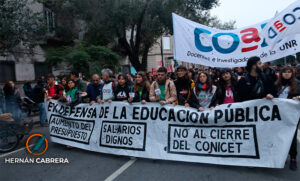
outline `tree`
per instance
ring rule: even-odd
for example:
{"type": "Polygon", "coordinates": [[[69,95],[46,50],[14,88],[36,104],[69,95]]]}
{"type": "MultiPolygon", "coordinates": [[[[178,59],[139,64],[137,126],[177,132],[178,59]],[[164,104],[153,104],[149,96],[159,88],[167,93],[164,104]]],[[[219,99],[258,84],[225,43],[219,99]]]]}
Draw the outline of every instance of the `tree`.
{"type": "Polygon", "coordinates": [[[96,73],[100,73],[103,68],[110,68],[115,72],[119,71],[120,65],[120,57],[116,53],[109,49],[105,47],[92,45],[90,46],[85,43],[81,43],[74,47],[66,46],[58,48],[52,48],[48,50],[46,54],[46,58],[47,62],[54,66],[62,62],[66,63],[74,70],[81,72],[85,75],[91,75],[96,73]]]}
{"type": "MultiPolygon", "coordinates": [[[[65,0],[65,4],[60,7],[67,7],[63,12],[72,12],[87,22],[88,26],[87,41],[93,44],[108,45],[106,44],[116,40],[120,52],[128,56],[131,63],[135,68],[137,70],[146,70],[148,53],[150,49],[163,34],[172,34],[172,18],[171,13],[174,12],[187,18],[209,26],[214,26],[223,27],[227,29],[233,28],[235,22],[230,22],[223,25],[217,18],[210,15],[209,10],[218,5],[218,0],[108,0],[65,0]]],[[[44,0],[52,3],[58,0],[44,0]]]]}
{"type": "Polygon", "coordinates": [[[42,16],[38,13],[34,13],[29,7],[30,3],[28,3],[28,0],[1,0],[0,3],[0,55],[6,55],[6,53],[11,52],[13,48],[18,45],[22,45],[26,48],[32,49],[36,45],[37,41],[41,39],[41,35],[44,35],[45,30],[42,16]]]}

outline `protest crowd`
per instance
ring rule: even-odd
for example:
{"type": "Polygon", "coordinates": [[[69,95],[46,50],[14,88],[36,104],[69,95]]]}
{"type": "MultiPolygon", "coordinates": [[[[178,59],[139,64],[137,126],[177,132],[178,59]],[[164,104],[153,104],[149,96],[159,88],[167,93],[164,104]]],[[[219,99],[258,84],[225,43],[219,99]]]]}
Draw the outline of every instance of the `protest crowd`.
{"type": "MultiPolygon", "coordinates": [[[[101,75],[93,74],[90,81],[83,81],[80,77],[78,72],[72,72],[69,78],[65,77],[57,81],[54,75],[48,75],[46,80],[39,80],[33,89],[30,84],[24,84],[24,93],[29,97],[37,104],[40,111],[40,122],[42,126],[47,126],[46,119],[46,115],[45,100],[53,99],[64,103],[70,106],[75,106],[80,103],[99,104],[115,101],[124,101],[129,103],[138,102],[145,104],[149,102],[157,102],[163,105],[167,104],[180,105],[194,108],[200,111],[211,109],[219,105],[258,99],[265,99],[282,98],[287,99],[300,100],[300,64],[291,66],[270,66],[270,63],[262,63],[259,57],[252,57],[248,59],[247,67],[240,67],[232,69],[200,68],[189,68],[182,66],[178,66],[175,72],[168,72],[165,67],[160,67],[157,71],[157,75],[152,75],[151,72],[139,72],[135,75],[121,73],[116,75],[109,69],[103,69],[101,75]]],[[[21,101],[20,94],[13,81],[8,81],[0,92],[1,100],[1,112],[13,114],[14,119],[18,119],[21,110],[19,105],[21,101]]],[[[295,170],[297,169],[296,157],[297,153],[297,129],[290,150],[290,169],[295,170]]]]}

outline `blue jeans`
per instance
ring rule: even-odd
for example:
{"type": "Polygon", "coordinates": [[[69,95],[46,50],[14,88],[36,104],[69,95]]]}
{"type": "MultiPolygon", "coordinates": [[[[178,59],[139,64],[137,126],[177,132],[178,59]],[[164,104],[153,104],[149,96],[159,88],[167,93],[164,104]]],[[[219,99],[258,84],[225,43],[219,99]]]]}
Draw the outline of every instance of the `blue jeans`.
{"type": "Polygon", "coordinates": [[[38,105],[40,112],[40,123],[43,124],[46,122],[46,112],[45,103],[43,102],[41,103],[38,104],[38,105]]]}

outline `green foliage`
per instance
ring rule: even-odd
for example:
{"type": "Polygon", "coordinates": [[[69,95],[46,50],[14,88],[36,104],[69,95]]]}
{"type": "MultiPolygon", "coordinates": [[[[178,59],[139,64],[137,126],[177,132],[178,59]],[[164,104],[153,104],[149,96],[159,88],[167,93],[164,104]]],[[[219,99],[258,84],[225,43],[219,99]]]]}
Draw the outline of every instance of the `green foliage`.
{"type": "Polygon", "coordinates": [[[38,42],[36,41],[41,39],[45,32],[45,28],[44,24],[43,19],[40,13],[34,13],[29,7],[28,0],[1,0],[0,3],[0,54],[3,55],[7,52],[11,51],[15,47],[21,43],[27,48],[32,48],[38,42]]]}
{"type": "Polygon", "coordinates": [[[173,29],[172,24],[172,12],[173,12],[195,21],[206,25],[224,29],[230,29],[234,28],[234,22],[222,23],[216,17],[212,17],[209,12],[212,8],[218,6],[218,0],[83,0],[66,0],[62,1],[58,0],[43,0],[52,5],[55,9],[67,14],[73,14],[73,17],[85,20],[88,26],[88,31],[86,35],[86,41],[91,44],[98,45],[107,45],[110,43],[117,43],[118,50],[129,57],[129,59],[136,70],[145,70],[147,63],[147,56],[150,49],[160,37],[166,34],[172,34],[173,29]],[[60,9],[56,8],[60,5],[60,9]]]}
{"type": "Polygon", "coordinates": [[[76,49],[70,53],[66,55],[66,60],[68,64],[72,67],[72,70],[76,70],[80,72],[82,72],[86,75],[87,75],[89,68],[89,63],[91,60],[91,58],[87,52],[83,49],[76,49]]]}
{"type": "Polygon", "coordinates": [[[48,49],[48,50],[45,55],[46,60],[51,64],[49,65],[56,66],[57,66],[57,64],[61,62],[65,62],[66,60],[66,55],[70,53],[71,51],[72,53],[72,48],[70,47],[63,47],[59,48],[52,48],[48,49]]]}
{"type": "Polygon", "coordinates": [[[90,46],[85,43],[82,43],[75,47],[64,47],[53,49],[49,49],[46,54],[46,59],[50,64],[55,65],[61,62],[65,62],[70,66],[72,70],[75,70],[84,73],[84,75],[91,75],[95,73],[100,73],[102,69],[108,67],[115,71],[119,71],[120,67],[120,57],[116,53],[109,49],[105,47],[101,46],[96,46],[92,45],[90,46]]]}

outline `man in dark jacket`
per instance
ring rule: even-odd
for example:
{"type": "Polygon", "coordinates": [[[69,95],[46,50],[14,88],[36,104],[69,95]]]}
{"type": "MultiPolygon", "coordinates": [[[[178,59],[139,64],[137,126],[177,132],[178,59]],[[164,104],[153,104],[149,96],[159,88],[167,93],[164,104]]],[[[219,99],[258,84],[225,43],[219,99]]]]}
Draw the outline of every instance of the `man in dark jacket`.
{"type": "Polygon", "coordinates": [[[79,73],[77,72],[71,72],[70,77],[70,79],[74,81],[75,82],[75,86],[77,87],[78,92],[85,92],[87,88],[87,87],[86,83],[79,78],[79,73]]]}
{"type": "Polygon", "coordinates": [[[275,89],[272,80],[262,72],[262,66],[263,68],[262,62],[261,62],[259,57],[250,57],[247,63],[246,69],[248,72],[245,77],[240,79],[238,83],[238,89],[237,101],[241,102],[250,100],[266,98],[268,99],[272,99],[275,94],[275,89]]]}
{"type": "Polygon", "coordinates": [[[40,125],[42,126],[46,126],[46,114],[45,101],[44,103],[45,97],[45,91],[44,87],[43,82],[42,80],[39,80],[33,90],[33,101],[38,105],[40,113],[40,125]]]}
{"type": "Polygon", "coordinates": [[[274,71],[271,67],[270,69],[270,62],[265,62],[267,63],[264,63],[263,67],[263,71],[265,75],[269,77],[272,82],[273,82],[274,84],[277,79],[275,69],[274,71]]]}
{"type": "Polygon", "coordinates": [[[102,90],[102,85],[100,83],[100,76],[98,74],[94,74],[92,77],[92,81],[87,87],[87,88],[86,92],[82,93],[81,96],[87,96],[90,100],[89,99],[90,105],[91,105],[95,103],[96,103],[97,99],[97,98],[100,94],[102,90]]]}
{"type": "Polygon", "coordinates": [[[193,79],[189,79],[188,75],[188,71],[185,66],[180,66],[176,68],[177,80],[174,81],[175,86],[176,88],[177,96],[177,100],[176,104],[181,105],[188,107],[193,107],[198,109],[200,106],[196,98],[193,90],[194,86],[194,82],[193,79]]]}

